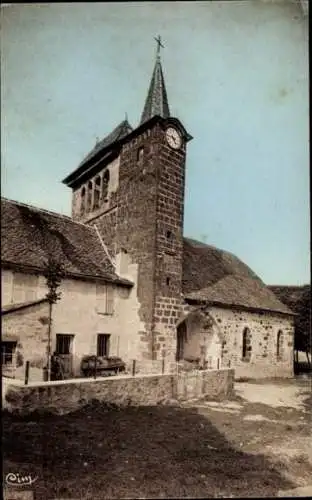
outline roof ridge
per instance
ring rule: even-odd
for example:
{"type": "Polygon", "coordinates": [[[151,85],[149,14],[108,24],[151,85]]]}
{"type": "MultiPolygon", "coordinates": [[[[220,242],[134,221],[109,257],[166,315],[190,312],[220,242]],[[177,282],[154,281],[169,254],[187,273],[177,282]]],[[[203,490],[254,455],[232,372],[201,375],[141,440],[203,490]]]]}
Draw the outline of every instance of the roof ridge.
{"type": "Polygon", "coordinates": [[[62,219],[64,219],[73,223],[76,224],[83,226],[89,229],[93,228],[87,224],[75,220],[70,216],[56,212],[54,212],[50,210],[38,207],[15,200],[9,199],[5,197],[1,197],[1,201],[5,201],[13,204],[22,206],[33,209],[34,210],[39,212],[46,213],[55,217],[62,219]]]}
{"type": "Polygon", "coordinates": [[[229,251],[222,248],[215,246],[217,245],[208,244],[199,240],[195,239],[196,238],[186,237],[184,235],[183,239],[190,243],[194,243],[197,244],[197,243],[206,248],[209,248],[217,250],[223,252],[236,258],[240,260],[235,254],[229,251]]]}
{"type": "Polygon", "coordinates": [[[97,161],[102,161],[109,152],[112,152],[114,148],[117,145],[134,130],[128,119],[124,119],[116,125],[112,130],[98,141],[89,152],[84,157],[80,162],[77,168],[63,179],[62,183],[71,186],[71,182],[73,177],[77,176],[77,174],[81,175],[82,173],[81,169],[89,162],[93,161],[95,157],[101,153],[105,155],[97,161]]]}

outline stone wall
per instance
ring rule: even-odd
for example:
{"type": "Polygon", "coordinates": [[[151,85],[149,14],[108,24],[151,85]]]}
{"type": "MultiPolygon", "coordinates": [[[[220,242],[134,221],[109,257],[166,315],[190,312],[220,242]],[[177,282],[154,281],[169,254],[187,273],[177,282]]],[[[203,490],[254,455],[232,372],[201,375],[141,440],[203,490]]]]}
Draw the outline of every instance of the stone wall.
{"type": "Polygon", "coordinates": [[[75,381],[61,382],[53,382],[24,386],[12,385],[8,386],[5,398],[4,407],[10,411],[25,414],[38,410],[43,410],[61,414],[76,410],[95,400],[105,403],[121,405],[153,405],[165,402],[170,399],[189,400],[200,397],[215,399],[223,399],[230,398],[233,392],[234,378],[234,371],[225,369],[217,371],[206,371],[186,373],[182,376],[172,375],[154,375],[131,377],[133,376],[119,376],[94,380],[79,379],[75,381]]]}
{"type": "Polygon", "coordinates": [[[109,206],[101,208],[83,220],[91,224],[95,223],[105,243],[117,261],[121,252],[126,252],[133,264],[137,266],[137,283],[138,316],[141,326],[137,331],[138,335],[133,338],[137,352],[136,359],[161,359],[165,357],[173,361],[175,357],[176,343],[176,325],[177,309],[181,307],[182,278],[183,222],[184,205],[185,161],[186,150],[184,145],[180,151],[174,151],[166,144],[164,128],[156,124],[122,145],[118,165],[118,181],[112,194],[109,206]],[[166,300],[168,306],[163,312],[163,304],[166,300]]]}
{"type": "Polygon", "coordinates": [[[244,377],[253,378],[282,377],[293,377],[293,354],[294,334],[293,317],[271,312],[254,312],[238,311],[222,308],[213,307],[209,308],[209,312],[215,320],[219,328],[222,341],[222,366],[230,366],[235,368],[235,374],[236,378],[244,377]],[[250,334],[250,355],[244,360],[242,359],[243,337],[243,330],[248,327],[250,334]],[[282,347],[279,357],[277,351],[277,340],[279,331],[283,331],[282,340],[282,347]]]}
{"type": "Polygon", "coordinates": [[[25,369],[26,361],[30,361],[30,370],[31,380],[43,380],[43,367],[47,362],[48,328],[47,324],[48,314],[48,302],[43,302],[30,307],[21,309],[2,316],[2,340],[17,339],[17,359],[18,365],[15,372],[15,378],[24,380],[25,374],[25,369]]]}
{"type": "Polygon", "coordinates": [[[162,138],[162,144],[159,151],[159,160],[158,183],[156,214],[157,225],[156,238],[156,248],[155,301],[154,324],[154,359],[166,357],[169,361],[175,359],[177,343],[176,328],[177,319],[182,309],[182,302],[181,298],[182,290],[183,234],[185,175],[185,166],[186,148],[185,143],[180,151],[173,151],[162,138]]]}

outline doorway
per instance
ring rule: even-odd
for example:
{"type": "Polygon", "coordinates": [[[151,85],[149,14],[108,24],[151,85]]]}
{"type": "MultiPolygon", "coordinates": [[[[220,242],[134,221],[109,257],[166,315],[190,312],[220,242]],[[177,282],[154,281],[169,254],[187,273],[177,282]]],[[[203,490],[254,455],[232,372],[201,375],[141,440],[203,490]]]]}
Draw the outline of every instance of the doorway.
{"type": "Polygon", "coordinates": [[[55,350],[57,355],[63,360],[64,370],[64,378],[71,378],[73,375],[73,347],[74,335],[70,334],[56,334],[56,348],[55,350]]]}

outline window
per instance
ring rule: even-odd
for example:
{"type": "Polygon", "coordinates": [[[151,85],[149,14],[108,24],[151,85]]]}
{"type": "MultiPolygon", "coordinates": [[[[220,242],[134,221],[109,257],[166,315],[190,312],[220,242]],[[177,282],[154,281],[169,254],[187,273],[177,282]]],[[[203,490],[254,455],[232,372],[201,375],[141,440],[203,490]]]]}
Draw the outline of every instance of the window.
{"type": "Polygon", "coordinates": [[[110,335],[108,334],[98,334],[97,337],[97,356],[104,356],[108,357],[109,355],[109,351],[110,335]]]}
{"type": "Polygon", "coordinates": [[[281,360],[283,356],[283,333],[280,329],[277,334],[277,343],[276,352],[276,356],[278,360],[281,360]]]}
{"type": "Polygon", "coordinates": [[[99,314],[107,314],[112,315],[114,311],[114,286],[107,284],[102,284],[96,283],[96,303],[97,303],[96,307],[99,314]]]}
{"type": "Polygon", "coordinates": [[[1,342],[1,357],[2,365],[6,365],[14,363],[13,362],[15,353],[17,345],[17,342],[13,341],[7,341],[5,342],[1,342]]]}
{"type": "Polygon", "coordinates": [[[137,161],[138,163],[142,163],[143,162],[144,152],[144,148],[143,146],[139,148],[137,152],[137,161]]]}
{"type": "Polygon", "coordinates": [[[62,355],[67,355],[72,354],[72,347],[74,336],[75,335],[67,334],[57,334],[56,337],[56,353],[62,355]]]}
{"type": "Polygon", "coordinates": [[[245,361],[250,361],[251,351],[251,337],[250,330],[247,328],[245,328],[243,332],[243,336],[242,355],[242,360],[245,361]]]}
{"type": "Polygon", "coordinates": [[[85,213],[86,207],[86,191],[85,187],[82,187],[81,192],[80,212],[81,216],[82,215],[85,213]]]}
{"type": "Polygon", "coordinates": [[[2,269],[1,276],[1,284],[2,282],[1,289],[1,302],[3,306],[9,304],[11,304],[13,299],[13,272],[9,270],[2,269]]]}
{"type": "Polygon", "coordinates": [[[108,198],[108,188],[110,177],[110,173],[108,169],[104,172],[103,176],[102,189],[102,200],[103,202],[107,202],[108,201],[107,196],[108,198]]]}
{"type": "Polygon", "coordinates": [[[172,232],[169,230],[167,230],[166,234],[166,238],[169,240],[173,239],[172,238],[172,232]]]}
{"type": "Polygon", "coordinates": [[[12,302],[16,304],[35,300],[37,299],[37,295],[38,281],[39,279],[37,275],[33,275],[20,273],[13,273],[13,291],[12,302]]]}
{"type": "Polygon", "coordinates": [[[101,185],[101,180],[100,176],[97,176],[95,180],[94,197],[94,209],[100,208],[99,207],[100,203],[101,185]]]}

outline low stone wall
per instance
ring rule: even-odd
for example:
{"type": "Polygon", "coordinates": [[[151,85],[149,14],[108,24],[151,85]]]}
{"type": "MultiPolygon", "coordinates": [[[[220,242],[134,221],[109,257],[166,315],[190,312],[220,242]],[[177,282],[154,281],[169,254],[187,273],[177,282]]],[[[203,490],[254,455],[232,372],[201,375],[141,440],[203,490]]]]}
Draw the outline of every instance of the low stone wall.
{"type": "Polygon", "coordinates": [[[243,364],[241,363],[235,366],[235,379],[238,380],[242,378],[255,379],[259,380],[269,378],[293,378],[294,374],[293,364],[283,362],[276,364],[272,364],[272,366],[267,366],[267,364],[247,363],[243,364]]]}
{"type": "Polygon", "coordinates": [[[49,382],[37,384],[33,383],[25,386],[11,384],[6,389],[5,399],[3,407],[12,412],[27,414],[32,412],[45,410],[57,414],[62,414],[77,410],[94,400],[106,403],[120,405],[153,405],[163,403],[170,399],[187,400],[204,397],[210,399],[227,399],[232,395],[234,384],[234,369],[222,369],[182,373],[181,375],[173,374],[137,376],[122,375],[107,378],[89,379],[79,379],[68,381],[49,382]]]}

